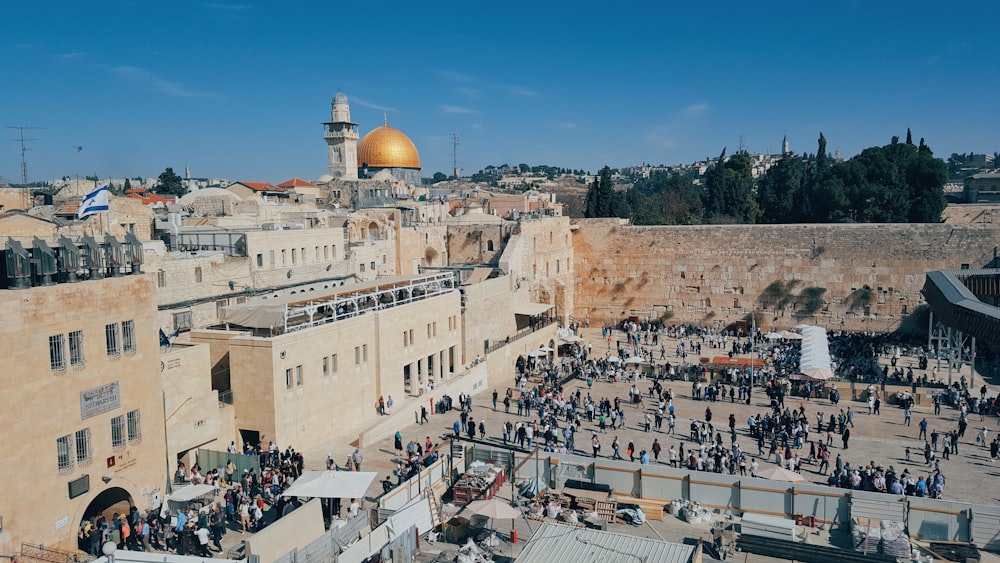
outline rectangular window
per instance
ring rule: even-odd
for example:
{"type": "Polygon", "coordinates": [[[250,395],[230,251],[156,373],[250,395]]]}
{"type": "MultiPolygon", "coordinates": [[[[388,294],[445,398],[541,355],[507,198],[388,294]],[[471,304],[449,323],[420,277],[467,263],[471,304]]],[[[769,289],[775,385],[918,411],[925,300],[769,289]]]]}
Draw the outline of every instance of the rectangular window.
{"type": "Polygon", "coordinates": [[[273,249],[269,250],[269,264],[271,269],[275,269],[275,252],[273,249]]]}
{"type": "Polygon", "coordinates": [[[333,354],[331,357],[331,373],[336,374],[338,370],[338,358],[337,354],[333,354]]]}
{"type": "Polygon", "coordinates": [[[69,341],[70,365],[75,366],[81,366],[85,364],[85,358],[83,346],[83,332],[78,330],[69,333],[69,341]]]}
{"type": "Polygon", "coordinates": [[[293,248],[291,251],[291,255],[292,265],[296,265],[297,261],[297,249],[293,248]]]}
{"type": "Polygon", "coordinates": [[[121,353],[121,343],[119,327],[118,323],[111,323],[106,325],[106,343],[107,355],[111,357],[118,357],[121,353]]]}
{"type": "Polygon", "coordinates": [[[91,460],[92,455],[91,442],[91,433],[89,428],[76,431],[75,435],[76,457],[77,463],[84,463],[91,460]]]}
{"type": "Polygon", "coordinates": [[[263,264],[264,262],[262,253],[258,253],[256,256],[256,261],[258,269],[259,268],[263,268],[263,264]]]}
{"type": "Polygon", "coordinates": [[[199,267],[195,267],[194,271],[195,281],[196,283],[200,283],[203,281],[202,268],[203,267],[197,266],[199,267]]]}
{"type": "Polygon", "coordinates": [[[427,323],[426,327],[427,335],[427,339],[431,339],[432,337],[432,327],[431,323],[427,323]]]}
{"type": "Polygon", "coordinates": [[[281,253],[281,263],[283,267],[287,264],[286,255],[286,250],[282,248],[281,253]]]}
{"type": "Polygon", "coordinates": [[[65,435],[57,439],[57,458],[59,471],[65,471],[73,467],[72,450],[72,435],[65,435]]]}
{"type": "Polygon", "coordinates": [[[337,257],[336,251],[336,247],[335,245],[331,245],[331,259],[336,260],[336,255],[337,257]]]}
{"type": "Polygon", "coordinates": [[[374,271],[376,270],[376,262],[374,261],[373,260],[370,264],[371,270],[374,271]]]}
{"type": "Polygon", "coordinates": [[[141,438],[141,428],[140,411],[138,409],[127,412],[127,432],[128,442],[131,443],[138,442],[141,438]]]}
{"type": "Polygon", "coordinates": [[[364,263],[361,263],[359,264],[360,272],[365,272],[365,269],[366,267],[364,263]]]}
{"type": "Polygon", "coordinates": [[[316,246],[315,249],[315,261],[320,261],[320,253],[319,246],[316,246]]]}
{"type": "Polygon", "coordinates": [[[124,448],[126,444],[125,421],[125,417],[121,415],[111,418],[112,442],[112,447],[115,449],[119,449],[124,448]]]}
{"type": "Polygon", "coordinates": [[[360,347],[355,347],[354,350],[355,359],[355,363],[356,365],[360,365],[361,361],[361,351],[360,347]]]}
{"type": "Polygon", "coordinates": [[[432,323],[432,333],[435,338],[437,335],[437,325],[436,321],[432,323]]]}
{"type": "Polygon", "coordinates": [[[367,348],[367,344],[366,344],[362,346],[362,359],[363,363],[367,364],[368,360],[367,348]]]}
{"type": "Polygon", "coordinates": [[[303,370],[301,365],[297,366],[296,367],[296,386],[302,386],[303,384],[303,370]]]}
{"type": "Polygon", "coordinates": [[[404,331],[403,334],[403,344],[404,348],[409,347],[409,344],[408,331],[404,331]]]}
{"type": "Polygon", "coordinates": [[[412,346],[415,340],[414,336],[414,332],[413,329],[409,329],[408,331],[409,335],[409,340],[412,346]]]}
{"type": "Polygon", "coordinates": [[[322,360],[322,373],[323,377],[327,377],[329,374],[329,357],[323,357],[322,360]]]}
{"type": "Polygon", "coordinates": [[[166,285],[166,272],[160,269],[157,273],[157,280],[159,288],[164,288],[166,285]]]}
{"type": "Polygon", "coordinates": [[[226,299],[216,300],[216,319],[222,319],[224,314],[224,308],[228,306],[229,302],[228,298],[226,299]]]}
{"type": "Polygon", "coordinates": [[[175,313],[173,317],[174,331],[183,331],[190,330],[193,326],[192,315],[192,311],[184,311],[186,312],[175,313]]]}
{"type": "Polygon", "coordinates": [[[53,371],[62,371],[66,369],[65,339],[63,334],[49,336],[50,358],[50,366],[53,371]]]}
{"type": "Polygon", "coordinates": [[[293,386],[292,372],[292,368],[287,368],[286,371],[286,389],[290,390],[293,386]]]}
{"type": "Polygon", "coordinates": [[[324,248],[324,260],[329,260],[329,247],[328,245],[324,245],[323,250],[324,248]]]}
{"type": "Polygon", "coordinates": [[[134,320],[127,320],[121,322],[122,330],[122,340],[124,352],[126,354],[133,354],[136,352],[137,346],[135,335],[135,329],[134,320]]]}

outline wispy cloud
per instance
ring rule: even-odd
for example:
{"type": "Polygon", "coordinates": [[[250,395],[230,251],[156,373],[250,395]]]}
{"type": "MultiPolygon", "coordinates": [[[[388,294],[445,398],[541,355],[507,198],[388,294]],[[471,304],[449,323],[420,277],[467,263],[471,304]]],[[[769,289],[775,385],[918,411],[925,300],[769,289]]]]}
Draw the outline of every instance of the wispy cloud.
{"type": "Polygon", "coordinates": [[[398,113],[400,111],[397,109],[392,107],[380,105],[355,96],[351,96],[350,101],[352,104],[356,104],[368,108],[386,112],[398,113]]]}
{"type": "Polygon", "coordinates": [[[514,85],[502,84],[499,86],[509,93],[516,96],[527,97],[532,97],[539,96],[537,92],[531,89],[525,87],[514,85]]]}
{"type": "Polygon", "coordinates": [[[474,109],[461,106],[451,105],[444,104],[440,106],[440,110],[444,113],[449,114],[478,114],[480,111],[474,109]]]}
{"type": "Polygon", "coordinates": [[[693,104],[687,107],[683,110],[682,115],[689,117],[702,117],[708,114],[710,107],[707,103],[702,102],[700,103],[693,104]]]}
{"type": "Polygon", "coordinates": [[[439,70],[435,73],[441,77],[449,80],[461,82],[475,82],[476,78],[471,75],[459,72],[448,70],[439,70]]]}
{"type": "Polygon", "coordinates": [[[139,67],[126,65],[110,68],[111,72],[120,78],[129,82],[142,89],[170,96],[184,98],[207,97],[221,97],[220,94],[192,89],[181,83],[169,81],[146,69],[139,67]]]}
{"type": "Polygon", "coordinates": [[[464,87],[459,88],[455,88],[455,92],[461,96],[467,99],[477,99],[481,92],[478,88],[464,87]]]}
{"type": "Polygon", "coordinates": [[[69,62],[73,62],[81,60],[86,54],[82,52],[67,52],[55,55],[58,59],[69,62]]]}

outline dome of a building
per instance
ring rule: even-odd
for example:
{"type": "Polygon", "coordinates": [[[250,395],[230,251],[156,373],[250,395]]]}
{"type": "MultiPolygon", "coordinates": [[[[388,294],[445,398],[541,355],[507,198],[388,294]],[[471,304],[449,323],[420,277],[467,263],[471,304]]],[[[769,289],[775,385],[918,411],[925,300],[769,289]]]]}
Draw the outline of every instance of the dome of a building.
{"type": "Polygon", "coordinates": [[[343,93],[338,91],[334,98],[333,102],[339,104],[347,104],[348,102],[348,98],[343,93]]]}
{"type": "Polygon", "coordinates": [[[416,147],[410,139],[400,131],[385,124],[369,132],[357,145],[358,168],[366,166],[370,168],[405,168],[420,169],[419,157],[416,147]]]}

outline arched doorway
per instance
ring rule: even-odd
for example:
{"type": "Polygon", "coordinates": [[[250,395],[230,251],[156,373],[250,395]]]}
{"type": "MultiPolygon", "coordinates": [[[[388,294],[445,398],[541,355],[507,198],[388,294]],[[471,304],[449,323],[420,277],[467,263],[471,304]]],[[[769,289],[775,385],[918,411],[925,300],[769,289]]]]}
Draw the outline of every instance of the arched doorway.
{"type": "Polygon", "coordinates": [[[517,373],[524,373],[526,366],[526,361],[524,356],[519,355],[515,363],[515,366],[517,373]]]}
{"type": "Polygon", "coordinates": [[[109,520],[115,512],[124,515],[128,514],[131,506],[133,506],[132,498],[128,491],[119,487],[110,487],[97,495],[89,504],[83,515],[82,520],[86,520],[103,515],[109,520]]]}

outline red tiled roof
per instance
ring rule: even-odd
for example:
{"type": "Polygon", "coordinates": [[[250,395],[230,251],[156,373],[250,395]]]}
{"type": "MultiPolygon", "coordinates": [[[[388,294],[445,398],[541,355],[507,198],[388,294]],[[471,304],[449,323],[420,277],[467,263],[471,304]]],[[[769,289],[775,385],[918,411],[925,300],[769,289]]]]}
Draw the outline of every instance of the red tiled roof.
{"type": "Polygon", "coordinates": [[[283,188],[306,187],[316,187],[313,183],[303,180],[299,178],[293,178],[277,185],[278,187],[283,188]]]}
{"type": "Polygon", "coordinates": [[[283,191],[283,188],[276,186],[266,182],[245,182],[241,181],[236,183],[245,186],[255,191],[261,192],[266,191],[283,191]]]}
{"type": "Polygon", "coordinates": [[[76,216],[80,205],[81,201],[77,200],[71,200],[63,203],[55,213],[55,215],[69,215],[76,216]]]}
{"type": "Polygon", "coordinates": [[[139,193],[130,193],[123,197],[137,199],[145,205],[149,205],[159,203],[166,204],[175,202],[175,198],[166,198],[154,193],[145,194],[139,193]]]}

